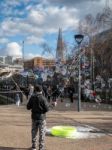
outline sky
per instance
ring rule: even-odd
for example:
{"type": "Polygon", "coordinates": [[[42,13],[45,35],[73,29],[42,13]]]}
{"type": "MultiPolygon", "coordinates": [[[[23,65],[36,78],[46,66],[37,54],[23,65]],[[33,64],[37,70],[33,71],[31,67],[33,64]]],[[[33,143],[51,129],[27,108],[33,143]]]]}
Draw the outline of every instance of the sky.
{"type": "MultiPolygon", "coordinates": [[[[24,42],[24,57],[27,58],[32,58],[38,56],[42,56],[43,49],[42,46],[43,43],[47,43],[49,47],[50,47],[53,54],[53,57],[55,57],[55,52],[57,44],[57,40],[58,32],[59,28],[62,28],[63,34],[63,38],[66,43],[68,46],[73,45],[74,45],[75,41],[74,40],[74,34],[78,34],[78,24],[80,20],[84,18],[87,14],[91,14],[90,13],[94,15],[98,12],[102,11],[103,8],[104,10],[105,2],[107,0],[0,0],[0,54],[1,56],[6,55],[8,55],[16,57],[22,56],[23,52],[23,40],[24,42]]],[[[52,57],[50,53],[46,52],[43,54],[48,57],[52,57]]]]}

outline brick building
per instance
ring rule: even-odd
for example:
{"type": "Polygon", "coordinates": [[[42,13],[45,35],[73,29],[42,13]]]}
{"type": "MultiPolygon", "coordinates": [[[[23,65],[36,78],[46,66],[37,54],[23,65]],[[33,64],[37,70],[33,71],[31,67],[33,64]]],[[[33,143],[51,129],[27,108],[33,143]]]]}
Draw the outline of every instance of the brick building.
{"type": "Polygon", "coordinates": [[[41,68],[49,68],[54,66],[55,64],[55,60],[53,59],[49,59],[40,57],[36,57],[30,60],[25,61],[24,64],[24,68],[27,69],[41,68]]]}

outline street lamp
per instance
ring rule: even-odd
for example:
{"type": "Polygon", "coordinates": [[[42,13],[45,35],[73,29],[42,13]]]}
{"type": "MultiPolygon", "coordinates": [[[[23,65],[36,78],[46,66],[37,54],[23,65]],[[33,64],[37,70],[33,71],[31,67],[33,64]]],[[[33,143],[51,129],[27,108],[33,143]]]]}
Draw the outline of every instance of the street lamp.
{"type": "Polygon", "coordinates": [[[22,43],[22,58],[23,60],[22,59],[23,63],[23,70],[24,68],[24,40],[22,43]]]}
{"type": "Polygon", "coordinates": [[[78,34],[76,35],[74,35],[75,41],[76,41],[78,45],[79,57],[79,68],[78,66],[79,70],[79,74],[78,75],[79,79],[78,86],[79,86],[78,91],[78,113],[81,109],[81,60],[80,49],[80,45],[84,37],[84,35],[78,34]]]}

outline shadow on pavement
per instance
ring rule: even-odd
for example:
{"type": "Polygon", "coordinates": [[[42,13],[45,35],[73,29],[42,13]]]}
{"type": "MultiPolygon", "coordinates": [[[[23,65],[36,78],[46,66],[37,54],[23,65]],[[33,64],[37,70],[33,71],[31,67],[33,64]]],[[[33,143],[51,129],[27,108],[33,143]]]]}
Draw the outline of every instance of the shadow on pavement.
{"type": "Polygon", "coordinates": [[[8,147],[1,147],[0,145],[0,150],[31,150],[31,148],[20,148],[8,147]]]}

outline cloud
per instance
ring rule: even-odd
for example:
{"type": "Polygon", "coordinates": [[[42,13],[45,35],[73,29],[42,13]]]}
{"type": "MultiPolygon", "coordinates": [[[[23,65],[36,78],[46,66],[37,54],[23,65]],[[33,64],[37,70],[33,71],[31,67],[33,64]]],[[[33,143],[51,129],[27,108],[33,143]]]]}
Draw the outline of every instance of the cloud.
{"type": "Polygon", "coordinates": [[[39,44],[44,42],[44,40],[43,38],[45,34],[57,33],[59,27],[63,27],[63,31],[68,29],[72,30],[77,27],[78,23],[77,13],[78,13],[77,9],[73,8],[68,9],[67,7],[62,7],[48,6],[45,8],[44,9],[43,5],[36,5],[36,7],[31,7],[28,14],[26,18],[10,18],[10,17],[3,20],[0,25],[1,30],[0,31],[0,36],[4,37],[11,37],[19,35],[25,36],[26,42],[29,44],[39,44]]]}
{"type": "Polygon", "coordinates": [[[34,35],[39,35],[41,34],[41,30],[37,27],[33,26],[30,22],[26,21],[26,18],[25,20],[21,19],[17,19],[13,20],[9,19],[7,19],[3,21],[0,26],[1,27],[0,34],[2,36],[7,36],[11,37],[9,36],[21,35],[25,35],[27,36],[31,34],[34,35]]]}
{"type": "Polygon", "coordinates": [[[6,18],[10,17],[13,18],[20,17],[20,18],[27,14],[27,9],[25,8],[29,8],[34,6],[38,4],[40,0],[0,0],[0,8],[1,12],[0,10],[0,15],[4,16],[6,18]]]}
{"type": "Polygon", "coordinates": [[[31,59],[36,57],[40,57],[48,59],[53,59],[55,58],[51,55],[43,55],[39,54],[27,53],[29,54],[25,55],[25,60],[31,59]]]}
{"type": "Polygon", "coordinates": [[[36,24],[43,24],[44,22],[45,17],[45,13],[44,12],[39,10],[39,11],[34,10],[32,9],[29,14],[28,19],[31,23],[36,24]]]}
{"type": "Polygon", "coordinates": [[[6,38],[0,38],[0,44],[5,44],[9,42],[10,41],[6,38]]]}
{"type": "Polygon", "coordinates": [[[71,28],[72,29],[76,27],[78,22],[77,14],[77,12],[78,14],[77,9],[73,8],[74,9],[69,9],[66,7],[58,8],[60,7],[47,7],[45,11],[45,15],[44,18],[45,18],[43,26],[46,32],[48,31],[48,33],[57,32],[57,30],[59,27],[63,27],[63,30],[65,30],[69,28],[69,29],[71,28]]]}
{"type": "Polygon", "coordinates": [[[33,36],[30,36],[26,38],[26,43],[31,44],[40,44],[46,41],[44,39],[33,36]]]}
{"type": "MultiPolygon", "coordinates": [[[[96,14],[98,9],[98,11],[103,8],[105,0],[98,0],[100,1],[94,0],[77,0],[79,1],[73,0],[47,0],[43,0],[39,5],[39,0],[38,2],[35,0],[30,1],[28,0],[24,1],[20,0],[21,1],[14,0],[10,1],[4,1],[6,2],[1,4],[7,9],[8,12],[9,8],[8,10],[9,5],[11,8],[17,6],[21,6],[22,4],[24,5],[23,9],[19,12],[23,12],[23,10],[28,14],[21,18],[15,17],[16,18],[9,17],[3,20],[3,21],[0,26],[1,29],[0,34],[1,35],[8,36],[20,35],[30,36],[34,36],[42,39],[42,36],[44,36],[44,34],[48,33],[48,34],[57,32],[57,29],[62,26],[63,30],[71,29],[76,29],[78,24],[78,21],[86,15],[86,14],[91,13],[96,14]],[[57,5],[54,4],[58,3],[57,4],[57,5]]],[[[13,11],[12,9],[12,16],[15,11],[18,12],[20,11],[17,8],[13,11]]]]}
{"type": "Polygon", "coordinates": [[[77,13],[77,10],[75,9],[68,9],[65,7],[61,8],[57,7],[47,7],[45,10],[43,7],[43,9],[39,7],[35,10],[31,9],[29,13],[27,18],[23,19],[10,19],[10,18],[3,21],[0,26],[1,28],[0,35],[8,36],[12,36],[16,34],[18,34],[34,36],[42,37],[44,34],[49,33],[57,32],[57,30],[59,27],[63,27],[63,30],[65,30],[68,28],[74,28],[76,27],[78,22],[78,18],[76,17],[77,13]]]}
{"type": "Polygon", "coordinates": [[[39,44],[44,42],[44,38],[46,34],[49,35],[47,34],[57,33],[57,32],[60,26],[64,31],[71,30],[77,30],[79,20],[85,17],[86,14],[91,13],[95,14],[101,10],[104,6],[105,2],[105,0],[98,0],[100,1],[94,0],[44,0],[24,0],[26,1],[20,0],[2,0],[4,1],[0,1],[0,7],[2,15],[7,16],[0,20],[0,37],[4,37],[1,41],[2,44],[6,42],[7,42],[7,38],[14,37],[20,35],[20,36],[24,36],[26,40],[26,43],[31,44],[39,44]],[[21,17],[18,16],[18,14],[21,14],[21,17]],[[7,15],[10,14],[9,16],[7,15]]]}
{"type": "MultiPolygon", "coordinates": [[[[77,9],[79,12],[79,18],[81,18],[85,16],[86,14],[90,13],[94,15],[96,15],[96,13],[100,12],[106,5],[106,0],[46,0],[46,3],[48,3],[48,5],[57,6],[64,6],[70,9],[71,8],[77,8],[77,9]]],[[[112,1],[109,1],[109,7],[112,8],[112,1]]]]}
{"type": "Polygon", "coordinates": [[[25,59],[31,59],[35,57],[42,57],[42,56],[38,54],[29,53],[25,55],[25,59]]]}
{"type": "Polygon", "coordinates": [[[92,2],[90,3],[94,2],[98,2],[98,3],[102,1],[103,0],[60,0],[62,1],[58,0],[46,0],[46,3],[52,4],[57,5],[55,4],[62,5],[70,7],[76,7],[76,5],[80,5],[82,2],[84,4],[85,2],[85,4],[89,2],[92,2]]]}
{"type": "Polygon", "coordinates": [[[12,43],[8,43],[6,46],[5,50],[4,50],[6,55],[10,56],[19,57],[17,56],[22,56],[22,48],[19,44],[15,42],[10,42],[12,43]]]}
{"type": "Polygon", "coordinates": [[[17,5],[18,6],[20,4],[19,1],[15,0],[10,0],[12,1],[8,0],[3,0],[1,1],[0,2],[0,8],[1,12],[0,10],[0,15],[2,15],[6,17],[8,17],[12,15],[15,15],[15,13],[13,12],[17,5]]]}

